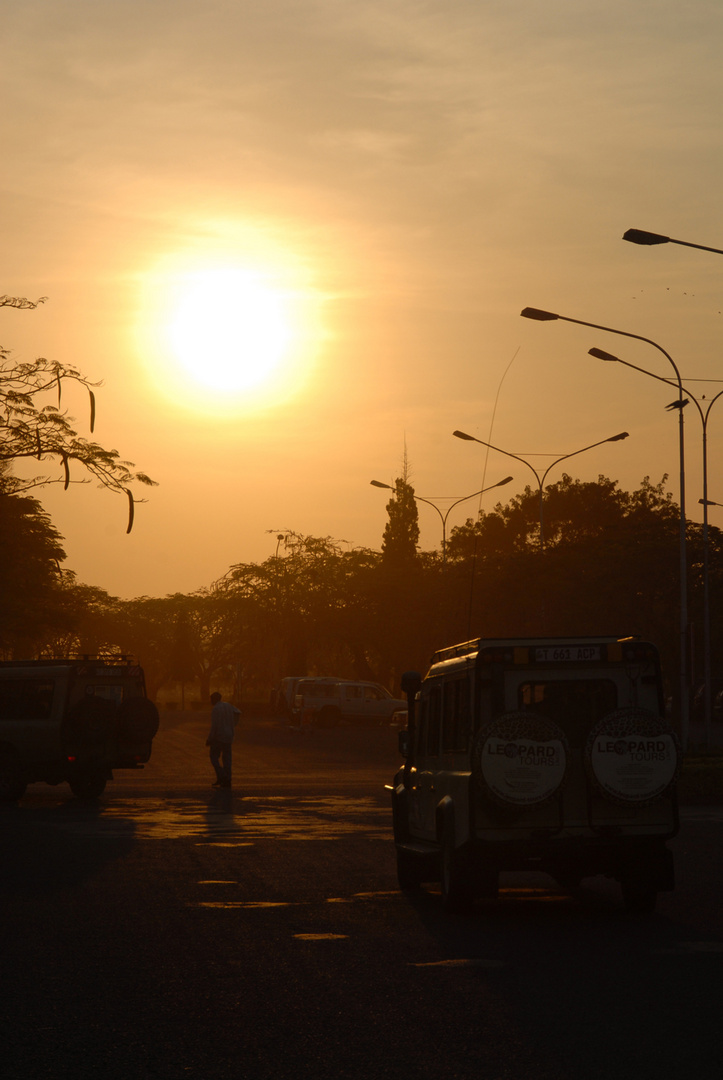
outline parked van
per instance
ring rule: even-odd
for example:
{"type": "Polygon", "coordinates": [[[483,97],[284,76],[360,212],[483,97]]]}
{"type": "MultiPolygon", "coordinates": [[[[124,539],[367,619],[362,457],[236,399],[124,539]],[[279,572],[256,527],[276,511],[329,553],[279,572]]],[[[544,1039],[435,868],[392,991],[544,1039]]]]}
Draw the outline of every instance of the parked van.
{"type": "Polygon", "coordinates": [[[146,698],[143,670],[130,659],[109,660],[84,658],[80,660],[0,661],[0,803],[19,800],[29,783],[40,781],[55,784],[67,781],[76,797],[92,798],[102,794],[113,769],[140,769],[150,758],[152,742],[159,726],[156,706],[146,698]]]}
{"type": "Polygon", "coordinates": [[[302,679],[297,683],[293,712],[295,723],[327,728],[336,726],[342,722],[367,726],[389,724],[401,712],[406,713],[407,702],[395,697],[379,683],[348,680],[339,680],[332,677],[302,679]]]}
{"type": "Polygon", "coordinates": [[[658,892],[674,889],[673,859],[666,843],[678,830],[676,787],[680,758],[678,738],[666,720],[658,651],[651,643],[629,638],[596,637],[556,639],[479,639],[436,652],[425,678],[409,672],[402,681],[409,700],[409,725],[400,735],[400,749],[407,760],[393,781],[392,802],[399,883],[403,889],[417,888],[422,881],[441,880],[443,904],[452,910],[479,895],[496,896],[499,872],[532,869],[549,872],[564,888],[575,888],[584,877],[603,874],[619,880],[626,908],[644,913],[653,910],[658,892]]]}

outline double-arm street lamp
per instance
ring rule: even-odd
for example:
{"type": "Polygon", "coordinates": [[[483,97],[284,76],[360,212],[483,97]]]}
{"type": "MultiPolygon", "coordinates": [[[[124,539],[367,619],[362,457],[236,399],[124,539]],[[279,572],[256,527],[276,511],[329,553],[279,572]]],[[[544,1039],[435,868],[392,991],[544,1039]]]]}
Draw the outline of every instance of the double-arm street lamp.
{"type": "MultiPolygon", "coordinates": [[[[456,500],[443,512],[432,500],[413,494],[415,501],[424,503],[433,507],[440,517],[442,525],[442,545],[443,565],[446,565],[446,526],[449,515],[452,509],[463,502],[509,483],[513,479],[511,475],[496,483],[456,500]]],[[[370,484],[378,488],[396,490],[393,486],[373,479],[370,484]]]]}
{"type": "Polygon", "coordinates": [[[473,441],[478,443],[523,463],[533,472],[537,481],[539,495],[540,551],[544,553],[544,503],[543,488],[546,477],[556,464],[608,442],[616,442],[626,439],[630,433],[623,432],[560,457],[553,461],[541,475],[530,462],[520,456],[504,450],[464,432],[457,430],[452,433],[457,438],[468,441],[473,441]]]}
{"type": "Polygon", "coordinates": [[[673,369],[679,393],[678,401],[672,406],[677,409],[679,417],[680,508],[679,546],[680,580],[680,624],[679,629],[680,647],[680,715],[681,737],[683,744],[687,749],[689,722],[689,691],[687,638],[688,622],[685,492],[684,399],[682,380],[677,366],[668,352],[656,342],[646,337],[619,329],[569,317],[536,308],[526,307],[521,311],[520,316],[538,321],[563,321],[604,331],[650,344],[666,357],[673,369]]]}
{"type": "MultiPolygon", "coordinates": [[[[703,498],[698,501],[703,507],[703,584],[704,606],[703,618],[704,628],[704,702],[705,736],[706,745],[710,745],[712,709],[711,676],[710,608],[709,569],[709,548],[708,505],[718,505],[708,500],[708,472],[707,431],[708,421],[713,405],[723,394],[723,389],[706,403],[705,408],[689,389],[683,388],[687,398],[671,403],[667,408],[671,410],[676,408],[681,409],[691,400],[697,409],[702,425],[702,466],[703,498]]],[[[617,362],[670,385],[674,385],[672,380],[655,374],[605,351],[593,347],[588,353],[593,357],[610,362],[617,362]]]]}
{"type": "MultiPolygon", "coordinates": [[[[703,426],[703,476],[704,498],[698,501],[704,506],[704,599],[705,701],[705,732],[706,744],[710,746],[710,728],[712,708],[711,695],[710,647],[709,582],[709,547],[707,505],[720,505],[707,499],[707,421],[712,405],[721,395],[716,395],[709,403],[704,413],[702,407],[690,392],[686,391],[697,406],[703,426]]],[[[645,246],[651,246],[670,243],[723,255],[722,249],[672,238],[664,235],[636,229],[628,229],[623,236],[623,240],[645,246]]]]}

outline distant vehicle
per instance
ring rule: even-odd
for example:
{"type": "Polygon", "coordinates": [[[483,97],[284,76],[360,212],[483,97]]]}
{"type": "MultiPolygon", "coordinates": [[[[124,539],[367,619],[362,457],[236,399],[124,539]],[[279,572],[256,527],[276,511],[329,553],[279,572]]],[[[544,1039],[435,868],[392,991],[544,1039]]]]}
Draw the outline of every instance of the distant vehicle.
{"type": "Polygon", "coordinates": [[[115,769],[138,769],[150,759],[153,738],[158,730],[158,710],[146,696],[143,669],[127,657],[113,660],[85,658],[76,660],[53,660],[0,662],[0,803],[20,800],[28,784],[40,781],[55,785],[67,781],[73,793],[82,799],[100,796],[115,769]]]}
{"type": "Polygon", "coordinates": [[[444,907],[454,909],[481,895],[496,896],[500,871],[532,869],[548,872],[565,888],[575,888],[584,877],[603,874],[620,881],[625,905],[631,911],[650,912],[659,892],[674,889],[673,857],[665,842],[679,830],[676,788],[680,757],[677,737],[664,717],[664,699],[658,652],[652,644],[637,639],[598,638],[473,640],[435,653],[426,677],[407,672],[402,682],[409,699],[409,729],[399,732],[400,750],[407,760],[393,781],[392,804],[399,884],[404,889],[418,888],[422,881],[441,880],[444,907]]]}
{"type": "Polygon", "coordinates": [[[407,704],[403,699],[394,698],[392,694],[380,684],[366,681],[340,680],[327,677],[299,679],[294,700],[293,717],[296,723],[323,728],[335,727],[341,722],[366,726],[389,724],[402,712],[406,712],[407,704]]]}
{"type": "Polygon", "coordinates": [[[303,676],[287,677],[282,679],[274,692],[273,704],[276,715],[282,716],[291,717],[296,687],[298,683],[303,676]]]}

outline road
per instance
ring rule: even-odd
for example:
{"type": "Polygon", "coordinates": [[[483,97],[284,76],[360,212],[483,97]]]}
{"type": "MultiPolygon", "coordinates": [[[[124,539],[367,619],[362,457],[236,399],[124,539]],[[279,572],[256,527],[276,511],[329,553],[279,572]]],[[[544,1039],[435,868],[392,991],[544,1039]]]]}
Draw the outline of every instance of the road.
{"type": "Polygon", "coordinates": [[[96,805],[79,804],[65,787],[31,786],[20,805],[2,810],[2,1052],[7,1076],[41,1078],[252,1080],[423,1077],[487,1080],[638,1080],[685,1077],[716,1080],[723,1071],[719,1026],[723,999],[723,808],[686,808],[674,846],[680,888],[661,898],[657,915],[646,920],[623,913],[616,884],[595,878],[573,899],[542,875],[504,876],[500,900],[481,902],[471,914],[443,916],[434,886],[411,898],[397,891],[386,783],[398,762],[395,732],[339,730],[299,738],[270,721],[247,722],[236,750],[234,791],[213,790],[205,749],[206,715],[166,719],[144,772],[119,774],[96,805]]]}

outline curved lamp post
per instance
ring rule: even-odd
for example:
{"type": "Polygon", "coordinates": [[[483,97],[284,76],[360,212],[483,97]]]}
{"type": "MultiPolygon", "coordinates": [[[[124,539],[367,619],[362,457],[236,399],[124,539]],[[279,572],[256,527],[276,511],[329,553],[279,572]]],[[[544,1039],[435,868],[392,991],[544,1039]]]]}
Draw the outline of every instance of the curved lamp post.
{"type": "MultiPolygon", "coordinates": [[[[709,599],[709,550],[708,505],[719,505],[708,500],[708,470],[707,431],[708,421],[713,405],[723,394],[722,390],[703,406],[691,391],[684,388],[687,398],[674,402],[667,406],[668,410],[685,407],[691,399],[697,410],[702,423],[702,464],[703,498],[698,501],[703,507],[703,552],[704,556],[703,571],[704,597],[704,683],[705,735],[706,745],[710,745],[712,709],[711,686],[710,604],[709,599]]],[[[609,362],[617,362],[670,385],[674,385],[671,379],[665,378],[597,348],[591,348],[588,355],[609,362]]]]}
{"type": "MultiPolygon", "coordinates": [[[[449,514],[453,508],[459,504],[472,498],[483,494],[488,491],[508,484],[513,478],[511,475],[494,484],[489,486],[454,501],[444,512],[433,502],[429,499],[414,495],[415,501],[422,502],[433,507],[440,517],[442,525],[442,543],[443,565],[446,565],[446,525],[449,514]]],[[[394,491],[394,486],[373,479],[370,484],[378,488],[388,489],[394,491]]]]}
{"type": "Polygon", "coordinates": [[[473,441],[520,461],[532,471],[536,478],[538,486],[539,498],[540,544],[540,551],[544,553],[544,503],[543,488],[545,479],[554,466],[567,459],[608,442],[615,442],[623,440],[629,437],[629,433],[623,432],[560,457],[553,461],[541,475],[531,463],[518,455],[511,453],[466,433],[457,430],[452,433],[457,438],[468,441],[473,441]]]}
{"type": "Polygon", "coordinates": [[[687,593],[686,523],[685,504],[685,462],[684,439],[684,397],[681,377],[677,366],[665,349],[653,340],[637,334],[606,326],[564,316],[540,309],[525,307],[520,316],[538,321],[549,321],[558,320],[601,330],[650,344],[665,356],[675,372],[675,379],[679,392],[679,399],[672,407],[677,408],[679,416],[680,505],[679,575],[680,579],[680,714],[681,736],[684,748],[687,748],[689,723],[687,636],[688,616],[687,593]]]}
{"type": "Polygon", "coordinates": [[[622,239],[629,242],[639,245],[648,246],[670,243],[706,251],[714,253],[723,254],[723,250],[676,239],[660,234],[634,229],[628,229],[623,235],[622,239]]]}

